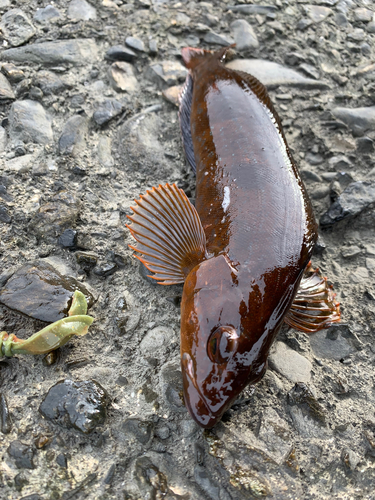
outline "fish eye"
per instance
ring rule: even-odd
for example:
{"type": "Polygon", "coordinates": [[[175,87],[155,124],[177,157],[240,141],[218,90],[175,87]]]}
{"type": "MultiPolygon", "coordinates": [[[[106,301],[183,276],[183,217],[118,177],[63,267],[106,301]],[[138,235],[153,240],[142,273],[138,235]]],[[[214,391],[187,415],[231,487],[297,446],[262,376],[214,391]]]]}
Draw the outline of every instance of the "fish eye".
{"type": "Polygon", "coordinates": [[[220,326],[212,332],[209,338],[207,346],[207,353],[211,361],[218,364],[224,363],[231,357],[232,353],[236,351],[238,344],[239,336],[236,330],[231,326],[220,326]]]}

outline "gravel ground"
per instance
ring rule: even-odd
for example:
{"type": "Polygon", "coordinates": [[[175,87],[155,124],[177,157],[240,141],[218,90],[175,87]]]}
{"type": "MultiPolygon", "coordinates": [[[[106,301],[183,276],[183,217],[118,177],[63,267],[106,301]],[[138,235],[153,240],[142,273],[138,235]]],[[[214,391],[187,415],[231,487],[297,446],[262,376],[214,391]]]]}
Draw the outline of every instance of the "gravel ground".
{"type": "Polygon", "coordinates": [[[0,329],[24,338],[63,315],[73,289],[79,285],[93,304],[89,312],[96,320],[86,336],[74,339],[50,356],[3,358],[0,362],[0,497],[6,499],[236,499],[259,498],[290,499],[375,499],[375,396],[374,381],[375,285],[375,97],[374,6],[370,0],[272,0],[232,5],[230,0],[209,2],[154,0],[102,0],[90,1],[0,0],[2,48],[0,82],[1,116],[0,145],[0,329]],[[179,363],[179,310],[182,286],[161,287],[152,282],[127,246],[132,240],[125,226],[133,200],[153,185],[175,182],[194,199],[194,177],[185,163],[179,129],[176,97],[186,75],[180,56],[182,46],[195,46],[216,49],[236,41],[237,48],[232,67],[253,73],[268,87],[320,222],[320,238],[313,261],[333,284],[342,308],[342,323],[311,336],[287,329],[280,333],[269,360],[269,369],[260,383],[248,388],[215,428],[205,432],[192,421],[181,399],[182,384],[179,363]],[[60,306],[51,302],[62,296],[60,306]]]}

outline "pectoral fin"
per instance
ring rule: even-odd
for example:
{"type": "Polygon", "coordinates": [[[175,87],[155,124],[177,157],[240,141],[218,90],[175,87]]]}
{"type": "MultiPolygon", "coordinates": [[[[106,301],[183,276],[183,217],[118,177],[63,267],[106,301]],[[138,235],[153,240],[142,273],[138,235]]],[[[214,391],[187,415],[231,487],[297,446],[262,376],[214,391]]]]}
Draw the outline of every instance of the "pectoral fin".
{"type": "Polygon", "coordinates": [[[127,226],[138,243],[137,247],[128,246],[143,256],[136,256],[151,272],[156,273],[152,278],[157,279],[160,285],[183,283],[191,270],[206,258],[206,238],[201,222],[195,208],[190,202],[183,191],[175,185],[166,184],[165,186],[154,187],[141,196],[139,200],[135,200],[137,207],[131,207],[134,214],[128,217],[133,223],[127,226]]]}
{"type": "Polygon", "coordinates": [[[291,307],[284,320],[289,326],[307,333],[312,333],[322,329],[328,328],[332,323],[340,321],[340,315],[339,304],[335,299],[336,295],[328,284],[327,279],[322,277],[317,270],[308,265],[305,271],[298,291],[291,307]]]}

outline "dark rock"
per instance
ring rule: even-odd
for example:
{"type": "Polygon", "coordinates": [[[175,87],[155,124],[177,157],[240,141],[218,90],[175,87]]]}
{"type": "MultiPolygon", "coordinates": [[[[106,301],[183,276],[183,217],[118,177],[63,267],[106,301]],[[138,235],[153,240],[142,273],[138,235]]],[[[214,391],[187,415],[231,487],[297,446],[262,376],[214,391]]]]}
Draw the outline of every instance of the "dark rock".
{"type": "Polygon", "coordinates": [[[297,30],[303,31],[304,30],[309,27],[313,24],[312,20],[307,18],[303,18],[299,20],[296,26],[297,30]]]}
{"type": "Polygon", "coordinates": [[[156,40],[152,39],[150,40],[149,41],[149,51],[151,55],[156,55],[158,52],[158,45],[156,40]]]}
{"type": "Polygon", "coordinates": [[[35,28],[30,21],[24,12],[20,9],[11,9],[6,12],[2,17],[1,23],[0,25],[4,38],[9,41],[10,45],[16,47],[23,44],[29,40],[36,32],[35,28]]]}
{"type": "Polygon", "coordinates": [[[62,453],[60,453],[56,458],[56,462],[59,466],[63,468],[67,468],[68,467],[67,460],[66,456],[62,453]]]}
{"type": "Polygon", "coordinates": [[[93,271],[97,276],[107,277],[115,273],[118,268],[116,264],[114,263],[108,263],[100,266],[96,266],[93,271]]]}
{"type": "Polygon", "coordinates": [[[145,445],[152,439],[153,435],[154,426],[152,422],[148,422],[139,420],[134,418],[130,418],[123,423],[121,427],[122,431],[126,434],[129,434],[135,437],[141,444],[145,445]]]}
{"type": "Polygon", "coordinates": [[[258,5],[254,4],[248,5],[250,4],[243,5],[239,4],[241,5],[229,6],[228,5],[228,10],[235,12],[243,13],[248,14],[253,14],[266,15],[270,13],[273,13],[277,11],[277,7],[273,5],[258,5]]]}
{"type": "Polygon", "coordinates": [[[113,118],[117,116],[122,112],[123,108],[122,103],[116,100],[112,99],[111,100],[107,100],[102,103],[96,110],[93,115],[93,119],[98,125],[102,125],[107,123],[113,118]]]}
{"type": "Polygon", "coordinates": [[[30,100],[25,100],[23,101],[17,101],[13,103],[9,114],[10,136],[13,140],[20,140],[26,143],[33,142],[41,144],[47,144],[53,141],[53,135],[51,126],[51,122],[46,113],[42,105],[38,102],[30,100]]]}
{"type": "Polygon", "coordinates": [[[239,19],[231,23],[230,27],[233,34],[236,45],[236,50],[242,51],[259,48],[259,43],[257,37],[253,28],[247,21],[242,19],[239,19]]]}
{"type": "Polygon", "coordinates": [[[37,22],[41,23],[42,24],[46,24],[50,22],[52,22],[60,18],[61,18],[61,14],[59,10],[55,7],[52,5],[48,5],[44,8],[41,8],[37,9],[33,19],[37,22]]]}
{"type": "Polygon", "coordinates": [[[183,400],[183,392],[182,375],[180,369],[180,365],[173,363],[169,363],[164,365],[161,371],[162,390],[164,399],[169,405],[173,411],[181,412],[185,413],[187,411],[184,405],[183,400]]]}
{"type": "Polygon", "coordinates": [[[164,61],[160,63],[154,63],[150,65],[146,71],[145,75],[147,79],[153,82],[161,89],[174,85],[185,80],[187,73],[186,68],[176,61],[164,61]]]}
{"type": "Polygon", "coordinates": [[[364,130],[363,131],[375,129],[375,105],[370,107],[352,108],[344,108],[338,107],[333,109],[332,113],[334,117],[342,121],[346,124],[353,130],[357,126],[364,130]]]}
{"type": "Polygon", "coordinates": [[[13,62],[22,62],[51,65],[65,64],[82,65],[95,62],[98,58],[98,49],[94,39],[78,39],[50,41],[26,45],[21,47],[6,50],[2,52],[2,59],[13,62]]]}
{"type": "Polygon", "coordinates": [[[93,297],[85,288],[81,283],[70,277],[63,277],[56,269],[46,262],[40,261],[36,262],[27,264],[18,269],[8,280],[0,293],[0,303],[10,308],[33,318],[50,323],[54,322],[66,316],[71,304],[72,297],[75,290],[80,290],[85,296],[90,306],[93,302],[93,297]]]}
{"type": "Polygon", "coordinates": [[[260,80],[267,88],[272,89],[276,88],[279,86],[294,87],[306,89],[325,89],[329,87],[327,84],[321,81],[306,78],[302,75],[294,70],[274,62],[258,59],[237,59],[228,63],[227,67],[240,71],[243,71],[251,74],[260,80]]]}
{"type": "Polygon", "coordinates": [[[71,194],[66,191],[60,191],[52,197],[50,201],[42,205],[31,220],[29,228],[33,230],[38,239],[40,239],[52,242],[56,242],[56,238],[63,233],[64,230],[72,227],[75,223],[81,206],[80,201],[71,194]]]}
{"type": "Polygon", "coordinates": [[[105,55],[105,59],[113,61],[121,61],[132,62],[136,59],[137,55],[137,54],[130,49],[124,46],[120,45],[115,45],[117,46],[113,46],[108,49],[105,55]]]}
{"type": "Polygon", "coordinates": [[[326,245],[322,237],[319,234],[318,239],[314,247],[313,254],[316,255],[322,255],[326,248],[326,245]]]}
{"type": "Polygon", "coordinates": [[[33,464],[34,451],[31,447],[25,444],[20,441],[16,440],[11,442],[7,450],[9,455],[14,459],[16,464],[17,468],[21,468],[34,469],[35,467],[34,462],[33,464]]]}
{"type": "Polygon", "coordinates": [[[139,39],[135,37],[129,36],[128,36],[125,41],[126,45],[128,45],[130,48],[140,52],[145,52],[145,47],[143,42],[139,39]]]}
{"type": "Polygon", "coordinates": [[[24,472],[19,472],[14,478],[14,482],[15,488],[17,491],[21,491],[23,487],[29,484],[29,480],[27,476],[26,476],[24,472]]]}
{"type": "Polygon", "coordinates": [[[211,44],[223,46],[227,46],[233,44],[234,40],[230,37],[228,35],[224,35],[216,33],[212,31],[208,31],[204,36],[203,38],[206,43],[211,44]]]}
{"type": "Polygon", "coordinates": [[[70,19],[77,21],[81,20],[85,21],[93,19],[96,19],[97,15],[96,13],[96,9],[85,0],[72,0],[69,4],[67,14],[70,19]]]}
{"type": "Polygon", "coordinates": [[[110,83],[114,90],[120,92],[125,91],[129,93],[136,92],[139,88],[139,84],[134,72],[133,66],[126,62],[120,61],[112,64],[108,71],[108,75],[110,83]]]}
{"type": "Polygon", "coordinates": [[[362,137],[357,140],[357,151],[361,153],[367,154],[375,152],[374,151],[374,142],[371,138],[367,137],[362,137]]]}
{"type": "Polygon", "coordinates": [[[337,172],[331,184],[330,189],[330,195],[332,202],[336,201],[336,200],[342,193],[353,181],[353,177],[345,172],[337,172]]]}
{"type": "Polygon", "coordinates": [[[11,218],[9,215],[8,210],[6,206],[0,204],[0,222],[7,223],[5,224],[10,224],[12,219],[11,218]]]}
{"type": "Polygon", "coordinates": [[[60,246],[67,248],[75,248],[77,245],[77,231],[76,231],[72,229],[66,229],[59,237],[57,241],[60,246]]]}
{"type": "Polygon", "coordinates": [[[307,76],[316,80],[318,80],[320,77],[319,71],[313,66],[305,63],[301,64],[300,64],[298,68],[300,70],[307,75],[307,76]]]}
{"type": "Polygon", "coordinates": [[[348,326],[344,324],[335,324],[328,329],[317,332],[310,336],[310,344],[314,353],[318,358],[331,359],[338,361],[346,357],[357,350],[353,344],[353,337],[348,326]]]}
{"type": "Polygon", "coordinates": [[[31,494],[21,498],[18,500],[43,500],[41,496],[39,494],[35,493],[36,494],[31,494]]]}
{"type": "Polygon", "coordinates": [[[157,498],[156,493],[158,492],[162,494],[157,496],[161,498],[168,492],[167,478],[152,462],[149,457],[145,456],[136,459],[134,470],[134,475],[142,494],[142,498],[157,498]]]}
{"type": "Polygon", "coordinates": [[[350,184],[339,197],[331,206],[327,212],[320,217],[320,223],[321,227],[326,228],[331,226],[342,220],[352,218],[360,214],[364,210],[370,207],[375,201],[375,183],[368,181],[365,182],[359,181],[350,184]]]}
{"type": "Polygon", "coordinates": [[[76,259],[81,268],[87,272],[89,272],[96,264],[98,259],[97,255],[91,252],[87,252],[79,251],[75,253],[75,255],[76,259]]]}
{"type": "Polygon", "coordinates": [[[106,418],[107,408],[109,401],[107,393],[99,383],[94,380],[80,381],[74,381],[66,379],[52,386],[38,409],[44,417],[53,422],[67,428],[73,428],[85,434],[92,432],[97,425],[103,424],[106,418]]]}
{"type": "Polygon", "coordinates": [[[67,84],[62,80],[54,73],[49,71],[45,71],[41,70],[43,71],[39,71],[34,79],[34,84],[42,90],[44,95],[59,94],[66,89],[72,86],[67,84]]]}
{"type": "Polygon", "coordinates": [[[113,480],[116,470],[116,464],[112,464],[109,469],[103,481],[104,484],[111,484],[113,480]]]}
{"type": "Polygon", "coordinates": [[[7,434],[10,433],[12,427],[12,423],[8,406],[7,401],[4,394],[0,393],[0,430],[3,434],[7,434]]]}
{"type": "MultiPolygon", "coordinates": [[[[1,153],[6,149],[7,143],[7,135],[6,130],[2,127],[0,125],[0,153],[1,153]]],[[[1,194],[1,190],[0,193],[0,197],[2,197],[1,194]]]]}
{"type": "Polygon", "coordinates": [[[15,99],[15,95],[11,86],[6,77],[1,73],[0,74],[0,101],[4,100],[15,99]]]}
{"type": "Polygon", "coordinates": [[[347,26],[348,22],[347,18],[345,14],[341,12],[339,12],[335,14],[334,18],[334,22],[335,22],[337,26],[343,27],[347,26]]]}
{"type": "Polygon", "coordinates": [[[65,155],[72,155],[74,156],[80,153],[84,148],[87,131],[88,122],[86,117],[81,115],[75,115],[69,119],[65,124],[61,135],[59,139],[59,150],[60,154],[65,155]]]}

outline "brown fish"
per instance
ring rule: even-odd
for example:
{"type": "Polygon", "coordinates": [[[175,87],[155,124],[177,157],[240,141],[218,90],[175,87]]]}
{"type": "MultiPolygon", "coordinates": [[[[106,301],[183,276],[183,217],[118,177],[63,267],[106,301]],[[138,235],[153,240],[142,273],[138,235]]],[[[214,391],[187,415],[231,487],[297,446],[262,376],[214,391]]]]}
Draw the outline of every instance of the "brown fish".
{"type": "Polygon", "coordinates": [[[270,348],[283,322],[307,332],[313,332],[326,327],[340,318],[338,306],[327,283],[308,265],[317,237],[317,227],[309,199],[285,139],[280,120],[263,85],[250,75],[226,68],[223,63],[227,49],[212,53],[205,50],[186,48],[182,52],[183,60],[189,72],[181,100],[180,121],[186,156],[196,173],[196,208],[192,206],[182,191],[174,185],[160,186],[151,190],[137,202],[130,229],[139,244],[133,249],[143,255],[139,258],[161,284],[184,283],[181,311],[181,361],[185,401],[190,413],[199,425],[208,429],[215,424],[248,384],[257,382],[265,372],[270,348]]]}

